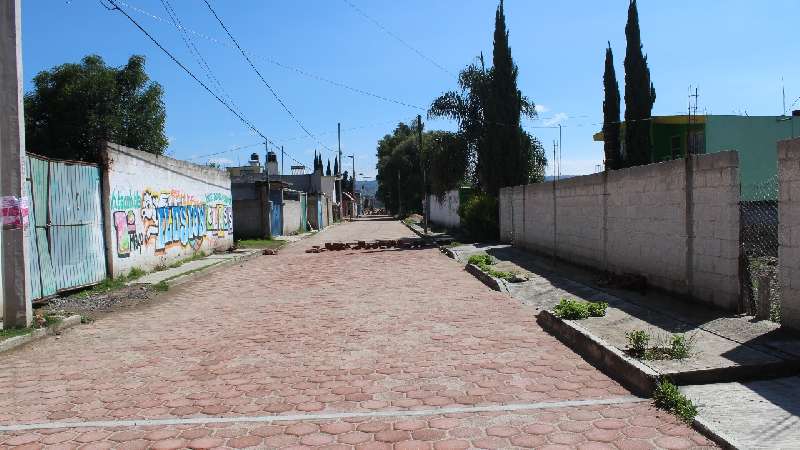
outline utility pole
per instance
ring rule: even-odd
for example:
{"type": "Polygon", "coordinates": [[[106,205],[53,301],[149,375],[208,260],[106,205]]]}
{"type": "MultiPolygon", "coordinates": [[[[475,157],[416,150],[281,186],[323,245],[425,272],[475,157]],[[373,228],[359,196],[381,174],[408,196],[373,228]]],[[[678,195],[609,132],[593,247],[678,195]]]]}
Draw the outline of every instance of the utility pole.
{"type": "Polygon", "coordinates": [[[0,104],[2,108],[0,115],[0,165],[2,169],[0,176],[0,199],[2,230],[0,242],[0,265],[2,269],[2,288],[0,296],[3,306],[3,328],[27,327],[31,325],[32,311],[28,281],[28,258],[26,241],[28,233],[28,199],[23,195],[25,178],[24,112],[22,98],[21,6],[21,0],[7,0],[0,2],[0,50],[0,104]]]}
{"type": "Polygon", "coordinates": [[[417,115],[417,125],[418,145],[422,170],[423,189],[424,223],[424,233],[427,237],[428,231],[429,202],[426,175],[427,168],[424,159],[424,154],[422,146],[422,128],[421,115],[417,115]]]}
{"type": "Polygon", "coordinates": [[[352,188],[352,193],[354,201],[356,205],[356,218],[358,214],[358,212],[356,198],[356,183],[355,162],[355,155],[353,154],[348,156],[352,159],[352,163],[353,173],[351,178],[352,188]]]}
{"type": "Polygon", "coordinates": [[[340,174],[342,171],[342,161],[341,138],[341,123],[337,123],[338,156],[338,162],[337,166],[339,173],[335,173],[335,181],[337,188],[337,199],[339,206],[340,216],[340,220],[343,220],[344,211],[343,206],[343,202],[342,183],[340,174]]]}
{"type": "Polygon", "coordinates": [[[273,234],[272,225],[272,217],[273,211],[271,197],[270,192],[271,188],[270,183],[270,178],[268,160],[268,142],[269,141],[265,140],[265,155],[266,153],[265,162],[266,183],[267,203],[267,233],[268,239],[272,239],[273,234]]]}
{"type": "Polygon", "coordinates": [[[283,175],[285,174],[284,169],[284,162],[285,156],[284,147],[282,144],[281,149],[281,175],[283,175]]]}

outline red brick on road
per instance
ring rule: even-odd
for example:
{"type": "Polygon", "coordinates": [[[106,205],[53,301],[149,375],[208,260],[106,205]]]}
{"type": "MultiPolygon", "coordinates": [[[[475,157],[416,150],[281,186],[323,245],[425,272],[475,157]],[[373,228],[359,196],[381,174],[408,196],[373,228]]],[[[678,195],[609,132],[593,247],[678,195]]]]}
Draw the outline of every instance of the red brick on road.
{"type": "Polygon", "coordinates": [[[175,419],[176,423],[153,426],[75,427],[6,432],[0,445],[120,446],[124,443],[141,446],[206,448],[212,446],[278,448],[284,446],[347,448],[369,444],[379,448],[539,447],[550,443],[601,449],[610,445],[625,448],[683,448],[711,444],[689,428],[641,403],[604,404],[531,410],[435,414],[443,408],[468,408],[578,400],[610,400],[631,394],[582,359],[536,325],[534,311],[510,298],[489,290],[436,250],[361,250],[305,254],[304,249],[327,242],[398,238],[411,233],[397,221],[369,220],[336,226],[279,253],[213,272],[171,290],[166,299],[144,308],[118,313],[4,356],[0,371],[0,425],[152,419],[175,419]],[[354,412],[363,416],[332,420],[221,423],[214,418],[223,418],[354,412]],[[207,423],[196,425],[179,422],[188,418],[208,418],[207,423]],[[427,415],[408,417],[401,411],[425,410],[427,415]]]}

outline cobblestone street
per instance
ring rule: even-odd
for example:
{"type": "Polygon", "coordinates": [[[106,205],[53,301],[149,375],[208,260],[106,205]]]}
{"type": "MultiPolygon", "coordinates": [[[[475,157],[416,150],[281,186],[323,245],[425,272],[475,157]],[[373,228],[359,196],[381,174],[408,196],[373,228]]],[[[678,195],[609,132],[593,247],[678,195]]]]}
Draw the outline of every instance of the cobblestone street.
{"type": "Polygon", "coordinates": [[[327,242],[407,237],[412,233],[398,221],[367,219],[338,225],[282,250],[277,256],[263,256],[204,274],[172,289],[156,303],[100,319],[2,356],[0,371],[0,423],[4,428],[0,443],[4,448],[199,448],[222,447],[366,449],[549,448],[685,448],[714,445],[672,416],[656,411],[538,327],[532,310],[504,294],[490,290],[437,250],[361,250],[305,254],[304,249],[327,242]]]}

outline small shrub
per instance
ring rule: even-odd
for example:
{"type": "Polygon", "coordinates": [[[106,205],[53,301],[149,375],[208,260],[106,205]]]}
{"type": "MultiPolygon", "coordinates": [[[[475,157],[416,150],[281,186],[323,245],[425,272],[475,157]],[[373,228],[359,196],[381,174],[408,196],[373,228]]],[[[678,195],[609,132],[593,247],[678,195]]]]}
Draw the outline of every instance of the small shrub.
{"type": "Polygon", "coordinates": [[[650,339],[650,335],[646,332],[642,330],[633,330],[626,333],[626,337],[628,340],[628,350],[630,354],[638,358],[644,357],[647,352],[650,339]]]}
{"type": "Polygon", "coordinates": [[[685,359],[689,357],[691,349],[691,341],[686,338],[684,334],[676,334],[672,336],[669,349],[669,356],[673,359],[685,359]]]}
{"type": "Polygon", "coordinates": [[[146,272],[141,269],[137,267],[131,269],[126,278],[128,281],[132,281],[137,279],[140,278],[146,274],[146,272]]]}
{"type": "Polygon", "coordinates": [[[498,202],[496,198],[487,194],[476,194],[460,205],[458,212],[461,220],[461,226],[470,238],[479,242],[496,241],[499,235],[498,212],[498,202]]]}
{"type": "Polygon", "coordinates": [[[489,266],[494,262],[491,256],[487,254],[484,253],[480,254],[476,254],[469,256],[468,263],[478,266],[480,268],[484,268],[481,266],[489,266]]]}
{"type": "Polygon", "coordinates": [[[601,317],[605,316],[608,305],[606,302],[590,302],[588,305],[589,313],[591,317],[601,317]]]}
{"type": "Polygon", "coordinates": [[[669,412],[675,415],[685,422],[690,423],[695,418],[698,413],[696,406],[687,398],[682,394],[676,386],[667,380],[661,379],[658,383],[653,395],[653,402],[655,407],[669,412]]]}
{"type": "Polygon", "coordinates": [[[169,286],[164,280],[160,282],[153,285],[154,290],[160,292],[165,292],[169,290],[169,286]]]}
{"type": "Polygon", "coordinates": [[[558,305],[555,306],[554,311],[557,317],[568,320],[579,320],[586,319],[590,317],[602,317],[606,314],[607,303],[603,302],[588,302],[563,298],[558,305]]]}

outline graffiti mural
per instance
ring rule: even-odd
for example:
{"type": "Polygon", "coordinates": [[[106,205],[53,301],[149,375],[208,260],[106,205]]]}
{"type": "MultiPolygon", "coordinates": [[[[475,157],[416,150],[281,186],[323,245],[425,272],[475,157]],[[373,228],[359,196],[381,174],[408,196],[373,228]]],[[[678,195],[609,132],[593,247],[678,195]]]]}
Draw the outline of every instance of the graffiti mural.
{"type": "Polygon", "coordinates": [[[232,202],[230,196],[220,193],[212,193],[201,199],[177,190],[162,191],[151,189],[147,189],[142,192],[134,192],[126,193],[116,192],[112,194],[111,203],[114,227],[116,232],[116,251],[119,258],[127,258],[134,252],[142,253],[151,249],[154,254],[158,255],[173,247],[191,248],[198,251],[205,240],[212,237],[223,238],[232,233],[232,202]]]}

